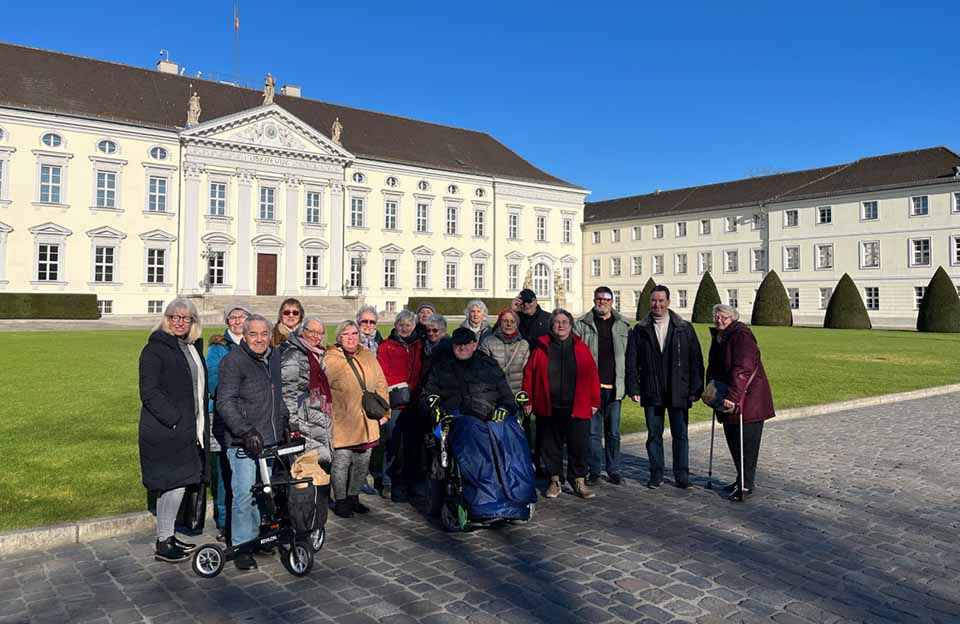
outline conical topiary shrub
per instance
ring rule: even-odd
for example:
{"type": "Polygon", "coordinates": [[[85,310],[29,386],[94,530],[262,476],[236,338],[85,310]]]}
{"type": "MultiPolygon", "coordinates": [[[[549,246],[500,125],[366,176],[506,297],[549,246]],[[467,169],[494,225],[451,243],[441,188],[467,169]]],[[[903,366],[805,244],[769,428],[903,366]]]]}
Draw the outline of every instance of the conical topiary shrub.
{"type": "Polygon", "coordinates": [[[653,278],[649,278],[644,287],[637,302],[636,319],[638,321],[645,317],[650,312],[650,300],[653,290],[657,285],[653,278]]]}
{"type": "Polygon", "coordinates": [[[917,330],[921,332],[960,332],[960,298],[954,285],[941,265],[937,270],[930,281],[920,305],[917,320],[917,330]]]}
{"type": "Polygon", "coordinates": [[[824,328],[849,329],[871,329],[872,325],[859,291],[851,278],[845,273],[838,282],[833,292],[825,314],[824,323],[824,328]]]}
{"type": "Polygon", "coordinates": [[[717,288],[708,270],[704,274],[698,287],[693,309],[692,318],[692,322],[697,323],[713,323],[713,307],[721,302],[717,288]]]}
{"type": "Polygon", "coordinates": [[[776,326],[793,326],[793,321],[789,298],[780,278],[774,270],[770,270],[761,283],[757,292],[752,312],[751,325],[776,326]]]}

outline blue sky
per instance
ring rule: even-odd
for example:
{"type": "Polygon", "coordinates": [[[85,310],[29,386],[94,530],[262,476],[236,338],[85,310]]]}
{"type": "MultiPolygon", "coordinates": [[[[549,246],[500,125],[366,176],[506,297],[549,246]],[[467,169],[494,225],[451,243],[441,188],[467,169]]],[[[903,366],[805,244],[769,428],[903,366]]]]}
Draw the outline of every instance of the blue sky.
{"type": "MultiPolygon", "coordinates": [[[[687,2],[668,8],[637,2],[363,2],[245,2],[240,3],[240,81],[259,85],[268,70],[282,83],[299,84],[307,97],[489,132],[537,166],[593,191],[594,200],[849,161],[858,157],[942,145],[960,150],[957,12],[949,3],[885,2],[687,2]]],[[[84,3],[51,1],[6,3],[0,23],[0,40],[152,68],[162,47],[190,71],[233,73],[233,1],[106,2],[84,3]]]]}

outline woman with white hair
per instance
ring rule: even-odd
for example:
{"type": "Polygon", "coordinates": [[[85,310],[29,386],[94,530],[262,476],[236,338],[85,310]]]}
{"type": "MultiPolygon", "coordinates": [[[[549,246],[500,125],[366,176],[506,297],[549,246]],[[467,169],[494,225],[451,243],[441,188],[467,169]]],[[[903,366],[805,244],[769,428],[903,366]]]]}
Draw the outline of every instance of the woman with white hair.
{"type": "Polygon", "coordinates": [[[459,326],[468,328],[476,335],[478,344],[482,342],[484,338],[493,332],[487,322],[488,316],[488,309],[485,303],[479,299],[474,299],[469,302],[464,311],[465,320],[459,326]]]}
{"type": "Polygon", "coordinates": [[[328,467],[333,458],[332,419],[333,408],[331,388],[326,374],[323,369],[325,352],[325,330],[323,322],[318,316],[308,315],[301,326],[287,334],[287,347],[281,355],[281,374],[283,399],[289,415],[289,427],[292,434],[299,433],[306,441],[306,451],[317,450],[319,463],[328,467]]]}
{"type": "Polygon", "coordinates": [[[378,328],[378,314],[376,308],[371,305],[364,305],[357,311],[356,320],[360,328],[360,338],[361,344],[371,351],[375,357],[378,351],[379,345],[383,342],[383,338],[378,328]]]}
{"type": "Polygon", "coordinates": [[[147,490],[156,497],[157,538],[155,546],[155,560],[175,563],[186,560],[197,546],[179,540],[175,534],[175,522],[187,487],[202,482],[205,477],[205,448],[209,446],[209,431],[205,365],[203,357],[202,328],[195,306],[187,299],[175,299],[168,305],[140,355],[139,364],[139,391],[142,404],[138,436],[142,481],[147,490]]]}

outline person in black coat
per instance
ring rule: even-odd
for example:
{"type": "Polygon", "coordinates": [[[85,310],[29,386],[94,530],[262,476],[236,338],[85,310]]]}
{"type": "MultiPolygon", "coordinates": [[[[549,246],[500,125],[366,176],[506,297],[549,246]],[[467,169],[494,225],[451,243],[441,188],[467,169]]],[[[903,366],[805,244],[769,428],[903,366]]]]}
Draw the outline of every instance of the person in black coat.
{"type": "Polygon", "coordinates": [[[520,333],[529,343],[532,351],[540,337],[549,334],[551,330],[551,315],[539,306],[536,295],[531,289],[524,288],[512,302],[511,309],[518,313],[520,321],[520,333]]]}
{"type": "Polygon", "coordinates": [[[203,357],[202,328],[195,308],[187,299],[176,299],[167,306],[161,319],[141,353],[139,361],[139,391],[142,404],[138,436],[142,481],[146,488],[157,500],[157,538],[154,557],[159,561],[179,562],[187,559],[196,546],[179,540],[175,534],[175,522],[187,486],[201,483],[205,477],[205,449],[209,440],[209,423],[206,396],[206,369],[203,357]]]}
{"type": "Polygon", "coordinates": [[[651,312],[630,331],[625,359],[625,383],[627,394],[643,406],[648,434],[646,445],[651,473],[647,484],[652,490],[662,483],[664,468],[663,431],[665,411],[669,418],[672,441],[674,484],[681,489],[689,488],[687,423],[689,408],[699,399],[704,387],[704,366],[700,342],[692,325],[668,309],[670,304],[669,288],[658,284],[651,294],[651,312]]]}

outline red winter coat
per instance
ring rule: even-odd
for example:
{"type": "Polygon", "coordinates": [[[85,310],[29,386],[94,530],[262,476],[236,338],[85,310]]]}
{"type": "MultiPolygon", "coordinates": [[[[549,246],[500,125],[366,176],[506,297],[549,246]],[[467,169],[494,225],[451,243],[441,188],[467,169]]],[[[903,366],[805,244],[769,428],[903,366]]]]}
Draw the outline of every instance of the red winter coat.
{"type": "MultiPolygon", "coordinates": [[[[522,387],[529,394],[534,414],[538,417],[546,417],[552,414],[549,379],[549,345],[551,337],[548,333],[533,342],[533,348],[524,372],[522,387]]],[[[574,354],[577,370],[577,378],[573,401],[572,416],[575,418],[590,419],[593,412],[592,408],[600,408],[600,387],[597,367],[589,349],[578,336],[573,335],[574,345],[574,354]]]]}
{"type": "MultiPolygon", "coordinates": [[[[723,332],[720,341],[716,339],[718,332],[714,327],[709,330],[712,336],[707,373],[707,378],[723,382],[729,386],[727,399],[738,404],[743,396],[743,423],[749,423],[762,421],[775,416],[772,395],[756,340],[748,326],[736,320],[723,332]],[[755,369],[757,373],[747,387],[748,382],[755,369]]],[[[718,413],[718,420],[736,422],[738,418],[718,413]]]]}
{"type": "Polygon", "coordinates": [[[410,389],[411,402],[416,400],[416,393],[419,389],[421,378],[422,352],[422,344],[421,340],[414,340],[410,345],[405,345],[396,338],[394,333],[380,344],[377,350],[377,359],[383,371],[388,388],[391,389],[402,384],[407,384],[410,389]]]}

